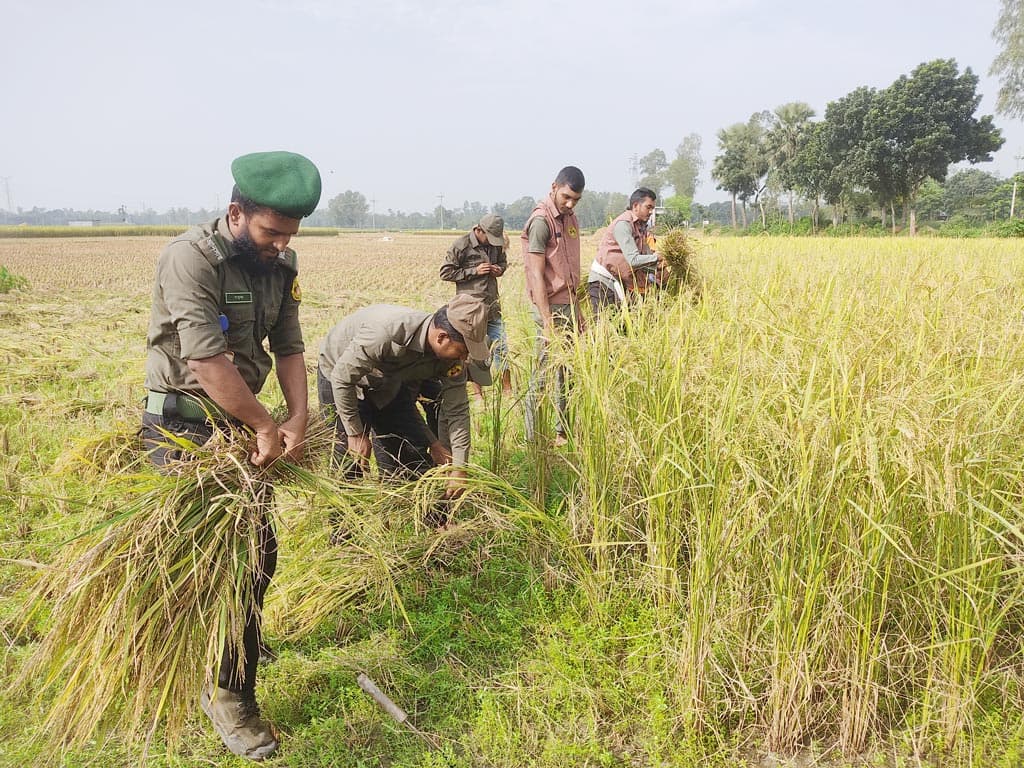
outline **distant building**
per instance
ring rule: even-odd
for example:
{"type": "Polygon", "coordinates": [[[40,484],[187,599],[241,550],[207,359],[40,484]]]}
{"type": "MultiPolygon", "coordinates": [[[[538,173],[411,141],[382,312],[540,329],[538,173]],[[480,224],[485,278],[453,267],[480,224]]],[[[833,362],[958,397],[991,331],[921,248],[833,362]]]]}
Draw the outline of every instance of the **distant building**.
{"type": "Polygon", "coordinates": [[[89,227],[94,226],[97,222],[94,220],[73,220],[68,222],[68,226],[75,227],[89,227]]]}

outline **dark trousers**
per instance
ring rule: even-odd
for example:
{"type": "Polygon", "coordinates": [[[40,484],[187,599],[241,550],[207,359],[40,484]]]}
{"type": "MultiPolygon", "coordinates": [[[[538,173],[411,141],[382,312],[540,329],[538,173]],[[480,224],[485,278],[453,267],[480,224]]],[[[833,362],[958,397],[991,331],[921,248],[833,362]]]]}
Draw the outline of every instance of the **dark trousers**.
{"type": "MultiPolygon", "coordinates": [[[[417,392],[415,388],[403,387],[392,401],[382,407],[377,407],[368,397],[359,401],[359,415],[364,425],[373,431],[371,437],[373,452],[381,475],[388,479],[404,480],[419,477],[434,465],[428,453],[429,435],[423,416],[417,407],[417,392]]],[[[337,415],[331,383],[318,369],[317,378],[318,398],[325,421],[334,425],[333,467],[343,469],[346,479],[358,479],[363,473],[348,454],[348,436],[337,415]]],[[[433,410],[434,424],[432,430],[436,435],[436,405],[433,410]]]]}
{"type": "Polygon", "coordinates": [[[595,281],[587,283],[587,290],[593,314],[596,318],[605,307],[618,307],[621,303],[613,290],[602,283],[595,281]]]}
{"type": "MultiPolygon", "coordinates": [[[[246,607],[246,621],[243,633],[244,663],[240,661],[232,643],[227,640],[218,675],[218,686],[247,694],[254,694],[261,641],[260,613],[267,589],[276,569],[278,549],[276,535],[268,511],[273,499],[273,486],[265,485],[265,498],[260,499],[260,521],[254,532],[258,538],[257,549],[259,559],[254,570],[254,580],[252,586],[252,603],[246,607]]],[[[169,463],[186,457],[180,449],[166,446],[167,438],[158,430],[161,428],[176,435],[188,438],[198,444],[204,443],[212,436],[213,428],[207,423],[197,423],[174,418],[144,413],[142,435],[149,452],[150,459],[162,472],[169,463]]]]}

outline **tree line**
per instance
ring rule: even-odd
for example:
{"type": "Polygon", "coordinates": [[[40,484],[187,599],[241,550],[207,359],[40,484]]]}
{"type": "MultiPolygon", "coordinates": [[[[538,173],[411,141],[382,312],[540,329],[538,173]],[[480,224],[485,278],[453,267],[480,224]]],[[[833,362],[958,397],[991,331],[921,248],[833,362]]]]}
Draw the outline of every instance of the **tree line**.
{"type": "Polygon", "coordinates": [[[719,152],[710,171],[719,188],[731,195],[731,226],[748,226],[748,207],[759,213],[762,227],[767,227],[766,197],[777,196],[787,201],[789,223],[794,223],[796,197],[811,202],[811,229],[817,230],[822,202],[831,205],[833,224],[840,224],[854,207],[869,199],[885,224],[887,216],[895,228],[898,210],[911,235],[915,233],[922,191],[935,189],[927,185],[945,182],[950,165],[964,161],[975,163],[991,160],[991,154],[1005,142],[989,115],[976,118],[974,114],[980,102],[977,76],[968,68],[961,74],[954,59],[942,59],[924,63],[883,89],[861,87],[827,105],[823,120],[813,121],[814,111],[802,101],[784,104],[771,111],[755,112],[748,120],[722,129],[717,133],[719,152]]]}
{"type": "MultiPolygon", "coordinates": [[[[459,207],[436,206],[431,212],[407,212],[399,210],[374,211],[363,193],[353,190],[346,191],[328,200],[327,215],[329,225],[347,228],[370,228],[390,230],[418,230],[441,229],[470,230],[486,213],[493,213],[503,217],[507,231],[519,230],[524,226],[537,201],[533,196],[524,196],[510,203],[496,202],[489,207],[478,201],[466,201],[459,207]]],[[[603,226],[627,207],[628,197],[625,193],[586,190],[575,208],[581,227],[591,228],[603,226]]]]}

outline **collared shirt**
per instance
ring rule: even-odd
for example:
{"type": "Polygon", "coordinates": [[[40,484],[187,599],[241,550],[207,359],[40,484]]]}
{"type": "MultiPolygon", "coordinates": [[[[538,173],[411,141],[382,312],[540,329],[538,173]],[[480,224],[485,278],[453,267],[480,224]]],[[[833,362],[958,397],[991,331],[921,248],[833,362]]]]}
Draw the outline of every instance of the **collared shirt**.
{"type": "Polygon", "coordinates": [[[532,294],[532,290],[544,290],[550,303],[575,304],[581,269],[578,219],[572,211],[562,214],[555,205],[553,197],[550,193],[538,203],[531,213],[520,237],[525,267],[527,271],[527,293],[531,301],[536,305],[536,299],[532,294]],[[529,278],[529,254],[544,254],[543,285],[531,286],[529,278]]]}
{"type": "Polygon", "coordinates": [[[188,366],[188,360],[206,359],[227,352],[251,392],[259,393],[272,367],[272,361],[263,343],[269,338],[270,352],[277,356],[303,353],[304,347],[298,319],[299,293],[295,255],[290,249],[281,254],[267,274],[253,275],[236,256],[233,237],[224,218],[191,229],[168,244],[158,258],[147,341],[146,388],[161,392],[203,392],[198,381],[188,366]]]}
{"type": "Polygon", "coordinates": [[[642,270],[653,271],[657,264],[657,255],[652,252],[647,240],[647,224],[639,221],[631,211],[627,211],[614,220],[610,229],[601,239],[598,249],[598,258],[594,262],[612,270],[611,276],[603,274],[591,267],[588,277],[588,282],[599,282],[612,289],[619,278],[615,276],[615,271],[627,267],[634,272],[642,270]],[[616,258],[621,254],[621,261],[616,258]]]}
{"type": "Polygon", "coordinates": [[[379,304],[361,309],[343,319],[332,328],[320,346],[319,371],[330,381],[338,416],[348,435],[364,434],[365,427],[358,413],[358,399],[367,396],[379,408],[386,407],[406,384],[433,378],[441,378],[442,390],[439,420],[447,423],[454,465],[467,464],[470,446],[470,411],[466,387],[467,377],[465,366],[461,362],[436,358],[427,339],[433,314],[394,305],[379,304]]]}
{"type": "Polygon", "coordinates": [[[465,293],[481,299],[489,306],[488,319],[493,320],[501,317],[497,277],[493,275],[477,275],[476,270],[480,264],[490,263],[498,265],[502,270],[502,275],[507,268],[507,256],[504,247],[491,245],[485,238],[481,243],[473,230],[455,240],[448,250],[444,262],[440,268],[440,276],[442,280],[456,282],[456,293],[465,293]]]}

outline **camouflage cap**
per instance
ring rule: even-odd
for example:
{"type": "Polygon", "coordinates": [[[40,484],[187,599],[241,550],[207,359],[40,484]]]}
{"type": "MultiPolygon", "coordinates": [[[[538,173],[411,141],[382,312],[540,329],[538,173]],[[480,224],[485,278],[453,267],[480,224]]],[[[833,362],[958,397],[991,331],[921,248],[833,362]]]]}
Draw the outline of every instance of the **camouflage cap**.
{"type": "Polygon", "coordinates": [[[321,177],[315,165],[303,155],[282,151],[247,154],[237,158],[231,164],[232,176],[242,195],[259,205],[267,207],[287,217],[299,219],[309,215],[315,210],[321,195],[321,177]]]}
{"type": "Polygon", "coordinates": [[[492,214],[488,214],[482,217],[478,225],[486,234],[488,242],[494,246],[504,246],[505,242],[504,237],[504,223],[502,217],[492,214]]]}
{"type": "Polygon", "coordinates": [[[487,338],[488,308],[485,302],[474,296],[467,294],[458,294],[447,304],[447,318],[452,327],[464,337],[470,358],[481,361],[487,361],[491,355],[487,338]]]}

